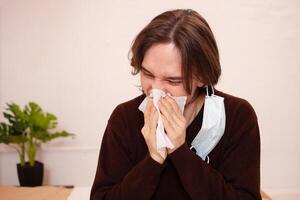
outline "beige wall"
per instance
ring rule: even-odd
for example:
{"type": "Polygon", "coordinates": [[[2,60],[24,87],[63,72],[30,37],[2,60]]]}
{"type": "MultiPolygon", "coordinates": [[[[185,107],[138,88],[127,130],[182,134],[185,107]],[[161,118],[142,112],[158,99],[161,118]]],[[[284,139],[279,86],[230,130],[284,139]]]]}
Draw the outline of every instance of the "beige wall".
{"type": "MultiPolygon", "coordinates": [[[[220,49],[223,72],[221,80],[217,88],[229,93],[245,98],[250,101],[257,113],[260,125],[262,150],[261,175],[262,187],[272,190],[287,190],[300,191],[300,136],[299,132],[300,108],[300,91],[296,81],[299,80],[300,25],[300,1],[284,0],[263,1],[259,0],[247,1],[240,0],[222,1],[211,0],[201,1],[140,1],[134,0],[120,1],[108,0],[104,1],[56,0],[26,0],[0,0],[0,112],[4,111],[5,102],[13,101],[22,105],[32,100],[37,102],[45,109],[56,114],[59,120],[59,128],[74,132],[77,136],[75,140],[70,139],[54,141],[44,146],[38,156],[46,165],[46,173],[45,184],[62,184],[91,185],[95,171],[100,143],[107,120],[114,107],[119,103],[134,97],[140,93],[135,86],[139,78],[130,76],[130,67],[127,54],[134,37],[151,18],[165,10],[176,8],[193,8],[203,15],[209,22],[214,32],[220,49]]],[[[0,184],[18,184],[15,165],[18,160],[17,153],[0,144],[0,184]]]]}

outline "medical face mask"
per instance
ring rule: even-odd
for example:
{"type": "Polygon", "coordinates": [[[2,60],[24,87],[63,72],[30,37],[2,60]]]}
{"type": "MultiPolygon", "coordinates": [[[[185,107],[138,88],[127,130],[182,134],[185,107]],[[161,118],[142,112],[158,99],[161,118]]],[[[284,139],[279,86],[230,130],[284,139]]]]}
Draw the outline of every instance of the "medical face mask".
{"type": "Polygon", "coordinates": [[[213,86],[212,88],[213,92],[209,97],[207,85],[206,87],[207,93],[205,98],[202,127],[194,139],[191,144],[191,150],[193,147],[196,151],[196,154],[209,163],[209,159],[208,155],[214,148],[218,143],[222,137],[224,133],[225,129],[226,117],[225,113],[224,98],[214,94],[213,86]]]}

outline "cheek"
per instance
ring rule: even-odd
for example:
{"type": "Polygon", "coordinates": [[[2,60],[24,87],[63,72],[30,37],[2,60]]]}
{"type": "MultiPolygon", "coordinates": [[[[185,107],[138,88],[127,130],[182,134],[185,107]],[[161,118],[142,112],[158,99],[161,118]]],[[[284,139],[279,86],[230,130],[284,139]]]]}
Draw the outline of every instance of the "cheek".
{"type": "Polygon", "coordinates": [[[142,89],[147,96],[149,95],[149,92],[151,88],[152,83],[151,85],[151,81],[152,80],[148,79],[142,75],[140,75],[140,82],[142,89]]]}
{"type": "Polygon", "coordinates": [[[173,96],[186,96],[188,95],[186,91],[182,85],[178,86],[169,86],[167,89],[169,93],[173,96]]]}

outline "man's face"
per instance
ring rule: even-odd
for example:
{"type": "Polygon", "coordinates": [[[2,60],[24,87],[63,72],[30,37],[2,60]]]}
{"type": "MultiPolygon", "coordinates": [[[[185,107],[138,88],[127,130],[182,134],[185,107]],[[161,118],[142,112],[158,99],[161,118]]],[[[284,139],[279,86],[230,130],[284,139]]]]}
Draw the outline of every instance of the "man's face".
{"type": "Polygon", "coordinates": [[[183,79],[181,69],[181,56],[179,51],[173,43],[164,44],[160,43],[159,44],[155,44],[146,51],[142,64],[142,67],[140,75],[140,79],[142,88],[145,94],[148,96],[150,95],[151,89],[160,89],[167,93],[169,93],[173,96],[188,96],[187,103],[191,99],[194,94],[195,90],[197,86],[201,87],[203,84],[198,81],[193,80],[192,85],[192,94],[188,95],[188,94],[183,86],[183,79]]]}

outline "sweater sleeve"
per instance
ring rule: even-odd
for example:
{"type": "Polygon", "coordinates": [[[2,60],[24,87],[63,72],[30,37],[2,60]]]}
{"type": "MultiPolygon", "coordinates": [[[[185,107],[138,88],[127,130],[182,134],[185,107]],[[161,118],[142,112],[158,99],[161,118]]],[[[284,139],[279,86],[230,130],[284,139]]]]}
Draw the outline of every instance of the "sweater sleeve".
{"type": "Polygon", "coordinates": [[[111,199],[150,199],[154,192],[158,184],[161,172],[165,166],[160,164],[155,161],[147,154],[144,159],[134,165],[130,156],[130,150],[128,142],[130,139],[126,133],[126,127],[120,118],[118,108],[113,113],[108,123],[102,141],[96,173],[90,196],[90,200],[111,199]]]}
{"type": "Polygon", "coordinates": [[[216,170],[204,161],[192,151],[191,151],[186,143],[173,152],[169,157],[175,167],[184,188],[191,198],[192,199],[238,200],[252,200],[261,199],[260,192],[260,141],[259,130],[256,115],[250,104],[246,102],[241,105],[230,126],[228,143],[225,145],[222,155],[222,160],[220,165],[216,170]]]}

